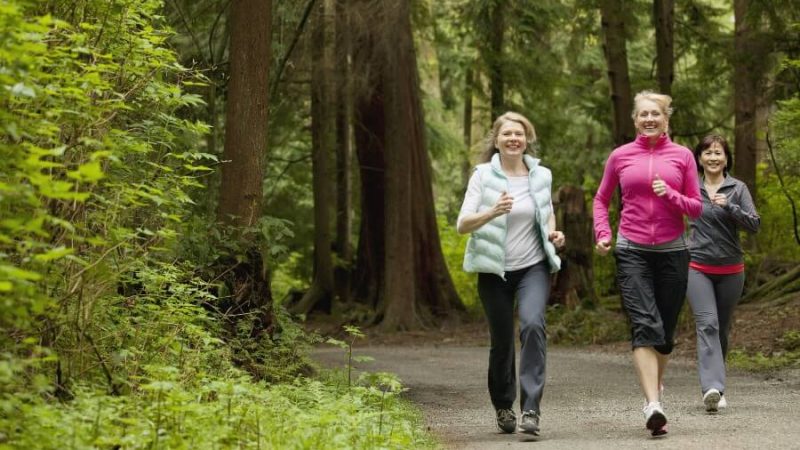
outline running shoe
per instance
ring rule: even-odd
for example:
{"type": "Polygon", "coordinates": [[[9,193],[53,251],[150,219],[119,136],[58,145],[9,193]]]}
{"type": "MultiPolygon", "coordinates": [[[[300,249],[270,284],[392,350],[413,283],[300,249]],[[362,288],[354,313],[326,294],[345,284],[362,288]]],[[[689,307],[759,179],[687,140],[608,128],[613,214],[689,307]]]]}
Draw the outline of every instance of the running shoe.
{"type": "Polygon", "coordinates": [[[499,429],[504,433],[513,433],[516,429],[517,425],[517,421],[515,413],[510,409],[498,409],[496,412],[496,422],[499,429]]]}
{"type": "Polygon", "coordinates": [[[528,410],[523,412],[519,427],[521,432],[538,436],[540,431],[539,424],[540,416],[538,412],[532,410],[528,410]]]}
{"type": "Polygon", "coordinates": [[[655,436],[667,423],[667,419],[660,402],[649,402],[643,409],[646,422],[646,428],[655,436]]]}
{"type": "Polygon", "coordinates": [[[712,388],[707,391],[703,396],[703,402],[705,406],[706,412],[713,413],[718,412],[719,406],[721,399],[721,395],[719,390],[712,388]]]}

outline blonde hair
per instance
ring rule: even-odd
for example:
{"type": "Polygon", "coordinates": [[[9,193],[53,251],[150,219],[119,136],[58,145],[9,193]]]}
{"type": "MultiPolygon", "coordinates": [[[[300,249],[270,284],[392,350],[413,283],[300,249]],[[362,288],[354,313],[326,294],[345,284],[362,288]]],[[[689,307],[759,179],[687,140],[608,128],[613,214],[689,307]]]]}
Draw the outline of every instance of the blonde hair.
{"type": "Polygon", "coordinates": [[[495,144],[500,128],[505,124],[509,122],[515,122],[521,125],[525,132],[527,145],[524,152],[534,157],[535,153],[534,145],[537,140],[535,129],[531,122],[524,116],[518,113],[509,111],[498,117],[494,122],[491,130],[487,138],[486,146],[479,159],[482,162],[489,162],[494,154],[499,152],[495,144]]]}
{"type": "Polygon", "coordinates": [[[664,94],[660,94],[650,90],[643,90],[634,96],[634,107],[632,113],[632,118],[635,120],[639,110],[638,105],[641,100],[649,100],[657,104],[662,111],[667,117],[668,120],[673,112],[671,105],[672,101],[672,97],[664,94]]]}

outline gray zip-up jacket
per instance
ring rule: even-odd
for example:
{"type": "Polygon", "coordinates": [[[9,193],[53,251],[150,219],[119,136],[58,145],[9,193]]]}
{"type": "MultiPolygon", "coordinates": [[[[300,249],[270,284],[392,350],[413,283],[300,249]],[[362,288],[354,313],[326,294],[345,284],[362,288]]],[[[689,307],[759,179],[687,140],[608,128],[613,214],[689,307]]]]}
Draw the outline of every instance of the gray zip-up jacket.
{"type": "Polygon", "coordinates": [[[692,261],[703,265],[731,265],[743,262],[743,255],[738,232],[743,229],[752,233],[757,232],[760,226],[760,217],[756,211],[751,195],[746,185],[741,181],[728,175],[716,193],[725,194],[727,198],[727,204],[723,207],[713,205],[701,179],[700,183],[703,211],[700,217],[690,221],[690,238],[689,245],[692,261]]]}

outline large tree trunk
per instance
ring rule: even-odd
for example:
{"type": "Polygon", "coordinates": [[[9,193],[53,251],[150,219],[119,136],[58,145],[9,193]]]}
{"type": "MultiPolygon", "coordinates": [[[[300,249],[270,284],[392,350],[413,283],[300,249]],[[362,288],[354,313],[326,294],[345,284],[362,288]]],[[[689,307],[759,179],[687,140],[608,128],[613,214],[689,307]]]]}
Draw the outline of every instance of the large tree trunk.
{"type": "Polygon", "coordinates": [[[667,95],[671,95],[671,88],[674,78],[674,11],[675,7],[674,0],[654,0],[653,7],[653,14],[656,32],[657,66],[657,77],[660,92],[667,95]]]}
{"type": "Polygon", "coordinates": [[[757,157],[756,134],[756,120],[758,93],[757,89],[760,69],[757,67],[763,59],[763,54],[759,53],[754,30],[752,25],[747,18],[747,14],[750,7],[750,0],[734,0],[735,25],[734,48],[734,109],[735,113],[734,160],[734,169],[736,176],[746,184],[755,200],[756,198],[756,167],[757,157]]]}
{"type": "Polygon", "coordinates": [[[331,312],[334,292],[333,261],[331,246],[331,195],[334,189],[333,174],[330,168],[330,159],[335,143],[336,108],[332,101],[334,89],[333,83],[334,63],[332,35],[333,21],[333,0],[325,0],[317,3],[314,18],[311,56],[312,60],[311,107],[312,165],[314,209],[314,272],[312,284],[309,289],[293,311],[297,313],[308,313],[314,311],[320,311],[327,314],[331,312]]]}
{"type": "Polygon", "coordinates": [[[607,64],[610,89],[610,95],[613,107],[613,135],[614,143],[618,146],[631,141],[635,136],[635,129],[630,115],[633,108],[633,99],[629,76],[626,46],[626,39],[622,0],[601,0],[600,4],[602,29],[604,38],[604,53],[607,64]]]}
{"type": "Polygon", "coordinates": [[[356,138],[362,177],[362,224],[357,273],[362,279],[357,285],[365,294],[376,295],[367,301],[377,306],[376,317],[386,329],[416,328],[449,316],[456,309],[463,309],[457,295],[444,262],[436,224],[431,183],[431,169],[424,141],[424,124],[419,93],[419,84],[412,37],[408,1],[361,3],[363,10],[380,7],[384,9],[372,17],[382,17],[382,27],[370,27],[374,40],[367,40],[360,45],[354,60],[365,66],[357,66],[357,73],[375,76],[366,97],[360,97],[357,115],[356,138]],[[382,192],[386,197],[375,197],[376,190],[382,192]],[[375,228],[385,221],[385,227],[375,228]]]}
{"type": "Polygon", "coordinates": [[[384,115],[384,87],[380,69],[383,59],[378,42],[381,31],[374,25],[380,13],[380,5],[370,0],[352,0],[350,33],[353,38],[352,45],[354,118],[354,141],[359,167],[360,191],[360,225],[355,267],[353,274],[353,300],[364,303],[373,308],[377,307],[383,287],[384,267],[384,193],[385,189],[384,172],[385,167],[384,154],[386,121],[384,115]]]}
{"type": "MultiPolygon", "coordinates": [[[[237,0],[230,4],[230,78],[226,108],[226,122],[223,160],[227,161],[222,167],[218,214],[219,220],[240,229],[254,226],[261,217],[264,160],[268,144],[267,137],[268,87],[271,53],[271,0],[237,0]]],[[[255,313],[256,321],[252,332],[268,331],[272,324],[272,301],[267,268],[258,249],[254,247],[246,251],[246,258],[231,271],[233,278],[230,282],[234,301],[233,309],[238,313],[255,313]]]]}
{"type": "Polygon", "coordinates": [[[338,0],[335,7],[335,29],[336,67],[335,71],[336,85],[334,92],[336,108],[336,230],[335,248],[339,262],[335,269],[335,286],[337,299],[343,303],[349,302],[350,297],[353,254],[351,238],[352,230],[352,145],[351,141],[352,103],[352,91],[350,63],[351,52],[350,25],[348,15],[348,1],[338,0]]]}
{"type": "Polygon", "coordinates": [[[416,112],[414,102],[416,83],[415,63],[407,0],[383,0],[385,22],[383,28],[392,39],[392,45],[386,46],[386,62],[383,72],[386,89],[385,115],[386,119],[385,174],[386,189],[385,194],[385,281],[381,304],[378,313],[384,327],[391,329],[409,329],[418,328],[414,265],[414,235],[412,227],[412,213],[411,157],[414,147],[421,144],[421,135],[416,126],[416,112]]]}

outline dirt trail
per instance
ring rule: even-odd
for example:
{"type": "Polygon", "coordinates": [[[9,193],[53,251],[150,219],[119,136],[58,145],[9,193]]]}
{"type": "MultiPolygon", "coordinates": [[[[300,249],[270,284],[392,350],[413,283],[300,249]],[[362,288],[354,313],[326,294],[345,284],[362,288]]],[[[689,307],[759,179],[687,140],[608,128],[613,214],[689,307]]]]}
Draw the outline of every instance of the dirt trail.
{"type": "MultiPolygon", "coordinates": [[[[671,363],[666,376],[665,408],[669,419],[669,434],[662,438],[651,438],[643,427],[642,400],[628,355],[555,347],[549,348],[546,390],[542,403],[542,435],[536,439],[520,434],[501,434],[496,431],[493,409],[489,401],[486,383],[488,347],[416,346],[395,345],[356,348],[355,353],[376,358],[373,362],[359,364],[364,369],[370,371],[386,371],[398,374],[408,388],[407,397],[421,408],[431,431],[438,435],[445,448],[464,449],[511,449],[518,448],[595,449],[656,448],[767,449],[800,448],[800,375],[796,370],[771,377],[735,373],[729,374],[727,394],[731,407],[718,415],[707,415],[702,407],[694,362],[685,359],[671,363]]],[[[342,366],[341,349],[325,348],[317,350],[316,357],[323,365],[342,366]]]]}

